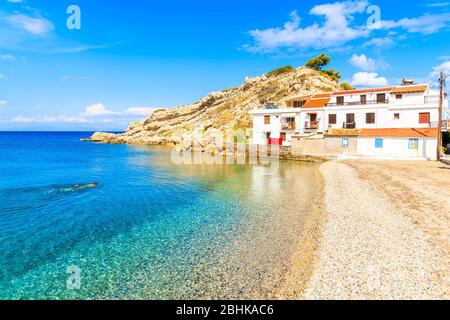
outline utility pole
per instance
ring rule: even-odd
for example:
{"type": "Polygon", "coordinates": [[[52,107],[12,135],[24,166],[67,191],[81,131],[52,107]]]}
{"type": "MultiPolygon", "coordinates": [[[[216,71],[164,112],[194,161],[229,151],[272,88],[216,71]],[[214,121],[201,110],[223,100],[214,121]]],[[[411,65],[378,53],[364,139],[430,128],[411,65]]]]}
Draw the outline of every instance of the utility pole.
{"type": "Polygon", "coordinates": [[[439,81],[440,87],[439,109],[439,114],[437,140],[437,161],[441,161],[441,157],[442,137],[442,121],[443,121],[442,117],[443,111],[444,91],[445,81],[446,77],[444,73],[445,72],[441,72],[439,81]]]}

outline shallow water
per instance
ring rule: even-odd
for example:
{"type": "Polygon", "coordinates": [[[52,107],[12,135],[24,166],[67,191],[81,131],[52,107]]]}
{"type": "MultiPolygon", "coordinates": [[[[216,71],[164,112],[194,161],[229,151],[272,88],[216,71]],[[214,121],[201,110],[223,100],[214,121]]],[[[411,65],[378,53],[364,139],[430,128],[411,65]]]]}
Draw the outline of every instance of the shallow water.
{"type": "Polygon", "coordinates": [[[293,162],[282,162],[278,171],[259,165],[173,165],[168,152],[159,148],[118,145],[103,145],[78,142],[88,133],[0,133],[0,299],[108,299],[133,298],[138,299],[271,298],[281,284],[302,231],[302,226],[317,187],[315,166],[293,162]],[[74,265],[81,271],[80,290],[68,289],[67,282],[71,275],[66,270],[74,265]],[[79,190],[73,186],[99,182],[99,187],[79,190]]]}

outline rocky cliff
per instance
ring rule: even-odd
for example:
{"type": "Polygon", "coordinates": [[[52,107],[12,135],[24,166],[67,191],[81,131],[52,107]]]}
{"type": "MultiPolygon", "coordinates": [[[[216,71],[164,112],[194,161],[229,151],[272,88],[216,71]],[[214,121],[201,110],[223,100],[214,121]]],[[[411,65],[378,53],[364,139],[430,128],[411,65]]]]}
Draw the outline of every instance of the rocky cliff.
{"type": "Polygon", "coordinates": [[[223,131],[240,128],[245,129],[250,127],[252,122],[249,110],[263,108],[265,103],[282,104],[287,98],[303,95],[336,90],[339,84],[325,74],[305,67],[296,69],[273,72],[260,77],[247,78],[241,86],[217,92],[212,93],[191,105],[174,107],[167,110],[158,110],[145,120],[131,124],[124,134],[117,135],[106,133],[96,133],[91,137],[91,141],[106,143],[151,144],[180,144],[182,136],[201,126],[206,136],[211,129],[223,131]]]}

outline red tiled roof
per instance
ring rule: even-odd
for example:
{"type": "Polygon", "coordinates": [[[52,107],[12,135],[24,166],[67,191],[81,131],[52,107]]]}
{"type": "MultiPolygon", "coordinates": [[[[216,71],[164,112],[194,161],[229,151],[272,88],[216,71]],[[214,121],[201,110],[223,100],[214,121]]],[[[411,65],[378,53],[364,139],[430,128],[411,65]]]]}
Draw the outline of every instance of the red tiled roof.
{"type": "Polygon", "coordinates": [[[348,95],[357,94],[368,93],[387,92],[391,92],[393,88],[394,87],[386,87],[382,88],[375,88],[367,89],[347,90],[343,90],[332,93],[332,95],[348,95]]]}
{"type": "Polygon", "coordinates": [[[308,100],[302,108],[320,108],[325,106],[330,100],[330,98],[326,98],[322,99],[312,99],[308,100]]]}
{"type": "Polygon", "coordinates": [[[296,97],[292,98],[291,98],[285,101],[296,101],[312,99],[321,98],[330,98],[331,94],[332,93],[320,93],[316,94],[313,94],[301,96],[296,97]]]}
{"type": "Polygon", "coordinates": [[[395,137],[416,138],[426,138],[437,137],[438,132],[437,128],[388,128],[384,129],[361,129],[360,136],[365,137],[395,137]]]}
{"type": "Polygon", "coordinates": [[[392,93],[400,93],[417,92],[423,92],[427,90],[429,86],[425,85],[416,85],[414,86],[407,86],[397,87],[393,88],[392,93]]]}

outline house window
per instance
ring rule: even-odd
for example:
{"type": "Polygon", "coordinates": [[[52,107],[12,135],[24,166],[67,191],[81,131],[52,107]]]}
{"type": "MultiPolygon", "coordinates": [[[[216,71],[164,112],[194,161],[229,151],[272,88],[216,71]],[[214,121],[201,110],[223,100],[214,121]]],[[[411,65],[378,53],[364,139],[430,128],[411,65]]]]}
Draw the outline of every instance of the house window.
{"type": "Polygon", "coordinates": [[[408,148],[411,150],[418,150],[419,148],[419,140],[417,139],[409,139],[408,142],[408,148]]]}
{"type": "Polygon", "coordinates": [[[344,98],[343,96],[339,96],[335,99],[337,99],[336,102],[337,100],[337,105],[344,105],[344,98]]]}
{"type": "Polygon", "coordinates": [[[300,108],[304,106],[306,102],[305,100],[301,101],[294,101],[293,103],[293,107],[296,108],[300,108]]]}
{"type": "Polygon", "coordinates": [[[285,117],[285,122],[288,123],[294,123],[295,121],[295,117],[287,117],[286,119],[285,117]]]}
{"type": "Polygon", "coordinates": [[[399,113],[395,113],[394,116],[394,120],[399,120],[400,118],[400,114],[399,113]]]}
{"type": "Polygon", "coordinates": [[[377,103],[385,103],[386,101],[386,94],[384,93],[382,94],[377,94],[377,103]]]}
{"type": "Polygon", "coordinates": [[[349,146],[349,139],[347,138],[342,138],[342,147],[344,148],[348,148],[349,146]]]}
{"type": "Polygon", "coordinates": [[[360,103],[364,105],[367,103],[367,96],[365,95],[361,95],[360,98],[360,103]]]}
{"type": "Polygon", "coordinates": [[[375,113],[366,113],[366,124],[375,124],[375,113]]]}
{"type": "Polygon", "coordinates": [[[334,125],[337,123],[337,118],[336,114],[329,114],[329,124],[334,125]]]}
{"type": "Polygon", "coordinates": [[[270,125],[271,121],[271,120],[270,116],[264,116],[264,124],[266,125],[270,125]]]}
{"type": "Polygon", "coordinates": [[[379,149],[382,148],[383,148],[383,139],[379,138],[377,139],[375,139],[375,148],[379,149]]]}
{"type": "Polygon", "coordinates": [[[419,113],[419,123],[422,124],[429,124],[430,122],[430,113],[419,113]]]}
{"type": "Polygon", "coordinates": [[[403,94],[396,94],[396,99],[398,100],[402,100],[403,96],[403,94]]]}
{"type": "Polygon", "coordinates": [[[356,127],[355,118],[355,114],[353,113],[349,114],[346,114],[346,123],[344,125],[344,129],[355,129],[356,127]]]}
{"type": "Polygon", "coordinates": [[[281,132],[280,135],[281,140],[284,142],[286,141],[287,136],[285,132],[281,132]]]}

